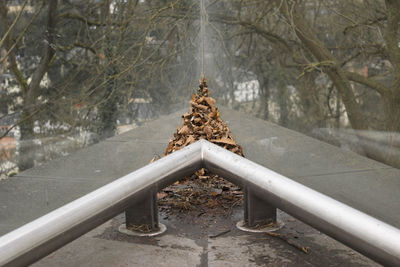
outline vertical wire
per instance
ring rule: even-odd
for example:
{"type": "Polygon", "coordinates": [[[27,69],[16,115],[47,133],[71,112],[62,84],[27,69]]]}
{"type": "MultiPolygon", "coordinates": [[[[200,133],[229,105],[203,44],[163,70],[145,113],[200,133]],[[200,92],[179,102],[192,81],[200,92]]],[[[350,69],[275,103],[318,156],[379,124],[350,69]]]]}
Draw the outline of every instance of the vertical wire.
{"type": "Polygon", "coordinates": [[[200,0],[200,12],[201,30],[201,39],[202,44],[201,53],[201,75],[203,79],[205,76],[205,27],[204,23],[205,15],[205,11],[204,0],[200,0]]]}

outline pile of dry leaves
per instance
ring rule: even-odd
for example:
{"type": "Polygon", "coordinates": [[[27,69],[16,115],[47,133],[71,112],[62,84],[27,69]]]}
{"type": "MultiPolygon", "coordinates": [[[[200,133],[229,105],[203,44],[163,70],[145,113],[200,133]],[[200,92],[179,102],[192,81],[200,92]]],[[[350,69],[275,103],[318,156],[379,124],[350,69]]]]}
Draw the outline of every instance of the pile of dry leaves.
{"type": "Polygon", "coordinates": [[[205,79],[202,79],[198,93],[193,95],[190,103],[191,105],[191,112],[183,114],[183,123],[181,127],[178,127],[173,139],[170,140],[164,156],[169,154],[195,142],[196,140],[204,139],[221,146],[239,155],[243,156],[243,151],[241,146],[236,143],[230,131],[225,122],[222,121],[217,107],[215,107],[215,99],[209,96],[209,91],[205,79]]]}
{"type": "MultiPolygon", "coordinates": [[[[170,213],[178,211],[190,211],[195,212],[198,216],[207,213],[223,213],[227,215],[231,212],[233,207],[242,203],[243,199],[242,191],[238,187],[216,175],[210,173],[205,169],[201,169],[191,176],[168,187],[158,193],[158,199],[161,210],[170,213]]],[[[209,91],[205,79],[202,79],[199,88],[198,93],[193,95],[191,102],[191,112],[183,115],[183,123],[181,127],[178,127],[168,145],[164,156],[191,144],[200,139],[205,139],[237,154],[243,156],[243,151],[241,146],[237,144],[225,122],[220,118],[220,113],[215,105],[216,100],[209,96],[209,91]]]]}

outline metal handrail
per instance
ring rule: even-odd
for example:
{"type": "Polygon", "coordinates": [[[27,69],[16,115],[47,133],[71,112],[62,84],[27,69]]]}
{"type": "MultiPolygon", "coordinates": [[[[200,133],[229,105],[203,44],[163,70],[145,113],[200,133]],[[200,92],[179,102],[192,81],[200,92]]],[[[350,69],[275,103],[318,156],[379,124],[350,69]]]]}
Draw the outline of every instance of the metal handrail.
{"type": "Polygon", "coordinates": [[[261,198],[275,206],[376,261],[385,265],[400,266],[400,230],[351,207],[344,204],[231,152],[204,140],[201,140],[193,144],[144,167],[98,189],[5,235],[0,238],[0,266],[23,266],[34,262],[124,211],[147,192],[154,189],[158,190],[203,167],[215,173],[238,185],[250,188],[261,198]]]}

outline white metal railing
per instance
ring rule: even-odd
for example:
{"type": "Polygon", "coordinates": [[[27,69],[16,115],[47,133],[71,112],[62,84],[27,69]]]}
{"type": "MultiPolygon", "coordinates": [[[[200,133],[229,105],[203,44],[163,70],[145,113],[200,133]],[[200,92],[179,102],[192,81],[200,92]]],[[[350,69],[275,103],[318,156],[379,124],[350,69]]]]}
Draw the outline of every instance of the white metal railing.
{"type": "Polygon", "coordinates": [[[115,216],[129,208],[138,199],[150,190],[158,190],[203,167],[240,186],[249,188],[260,198],[272,205],[286,212],[378,262],[385,265],[400,266],[400,230],[368,215],[255,163],[209,142],[203,139],[193,144],[169,155],[98,189],[27,224],[5,235],[0,238],[0,266],[24,266],[34,262],[115,216]]]}

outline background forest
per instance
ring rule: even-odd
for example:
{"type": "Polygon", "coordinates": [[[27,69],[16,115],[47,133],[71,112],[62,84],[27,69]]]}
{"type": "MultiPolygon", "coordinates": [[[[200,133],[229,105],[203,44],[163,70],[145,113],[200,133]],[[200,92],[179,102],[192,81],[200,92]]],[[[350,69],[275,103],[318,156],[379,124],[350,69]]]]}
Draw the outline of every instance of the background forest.
{"type": "MultiPolygon", "coordinates": [[[[0,0],[0,175],[7,176],[133,128],[145,121],[186,107],[198,83],[201,71],[200,0],[19,0],[0,0]]],[[[327,1],[305,0],[204,0],[205,11],[205,72],[212,95],[220,106],[224,105],[279,124],[393,166],[400,168],[400,2],[395,0],[335,0],[327,1]]]]}

